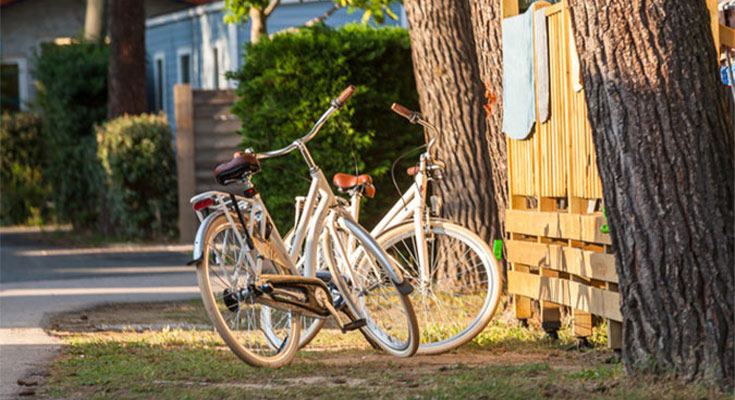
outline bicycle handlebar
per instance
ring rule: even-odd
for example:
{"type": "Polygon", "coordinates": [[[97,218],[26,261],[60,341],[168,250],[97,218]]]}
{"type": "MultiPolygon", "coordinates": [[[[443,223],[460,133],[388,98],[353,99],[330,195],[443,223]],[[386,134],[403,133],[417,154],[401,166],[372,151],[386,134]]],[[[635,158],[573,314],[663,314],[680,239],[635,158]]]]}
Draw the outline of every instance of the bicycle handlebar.
{"type": "Polygon", "coordinates": [[[308,134],[296,140],[287,146],[281,149],[260,153],[256,155],[259,160],[267,159],[281,156],[287,154],[312,140],[329,117],[336,111],[341,108],[345,101],[346,101],[351,97],[355,90],[355,86],[349,85],[337,98],[333,99],[329,108],[319,119],[312,128],[308,134]]]}
{"type": "Polygon", "coordinates": [[[419,113],[412,111],[405,107],[397,103],[392,103],[391,108],[394,112],[407,119],[410,123],[415,124],[422,119],[419,113]]]}

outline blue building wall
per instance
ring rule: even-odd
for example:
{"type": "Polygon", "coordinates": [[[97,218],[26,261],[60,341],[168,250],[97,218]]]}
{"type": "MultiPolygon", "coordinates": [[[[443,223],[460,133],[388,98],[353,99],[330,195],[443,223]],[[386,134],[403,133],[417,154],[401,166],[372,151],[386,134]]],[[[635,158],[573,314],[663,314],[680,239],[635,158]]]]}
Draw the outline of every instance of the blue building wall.
{"type": "MultiPolygon", "coordinates": [[[[179,83],[179,55],[183,52],[189,51],[191,63],[191,86],[196,89],[234,88],[234,82],[228,81],[224,78],[224,72],[238,69],[244,52],[244,45],[250,41],[250,23],[231,25],[223,24],[223,1],[153,18],[147,20],[146,37],[148,99],[149,109],[156,111],[156,62],[159,58],[163,59],[164,68],[163,81],[163,110],[167,115],[175,133],[173,90],[174,84],[179,83]],[[217,69],[219,78],[215,81],[215,68],[217,69]],[[214,53],[217,48],[217,61],[215,64],[214,53]]],[[[268,31],[272,33],[295,26],[299,26],[311,19],[323,14],[334,4],[331,0],[305,3],[281,4],[268,19],[268,31]]],[[[354,22],[360,22],[364,11],[358,10],[352,13],[343,8],[338,10],[325,21],[327,25],[335,27],[354,22]]],[[[405,21],[396,21],[386,18],[386,25],[405,25],[405,21]]],[[[400,4],[392,6],[392,11],[399,16],[403,15],[400,4]]]]}

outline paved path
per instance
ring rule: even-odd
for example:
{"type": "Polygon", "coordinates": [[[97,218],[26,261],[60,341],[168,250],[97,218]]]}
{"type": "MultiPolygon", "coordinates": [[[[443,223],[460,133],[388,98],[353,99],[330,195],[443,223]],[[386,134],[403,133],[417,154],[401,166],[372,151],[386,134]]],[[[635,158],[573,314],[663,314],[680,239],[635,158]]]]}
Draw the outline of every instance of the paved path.
{"type": "Polygon", "coordinates": [[[15,399],[23,388],[17,384],[17,380],[36,374],[53,359],[60,346],[56,339],[49,336],[41,329],[46,318],[52,313],[90,307],[99,304],[118,302],[158,301],[184,299],[198,296],[194,267],[184,265],[190,258],[190,246],[120,246],[100,248],[65,248],[45,241],[36,229],[0,229],[0,399],[15,399]]]}

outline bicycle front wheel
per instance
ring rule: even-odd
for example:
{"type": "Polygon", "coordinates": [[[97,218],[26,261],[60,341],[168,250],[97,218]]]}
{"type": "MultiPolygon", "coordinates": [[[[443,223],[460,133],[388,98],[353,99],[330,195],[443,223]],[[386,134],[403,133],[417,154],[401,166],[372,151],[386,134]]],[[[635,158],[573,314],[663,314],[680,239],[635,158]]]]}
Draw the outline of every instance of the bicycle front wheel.
{"type": "Polygon", "coordinates": [[[413,221],[396,226],[378,235],[377,240],[406,277],[410,275],[414,290],[410,298],[415,307],[421,333],[420,354],[437,354],[454,349],[470,341],[484,329],[492,317],[499,301],[501,288],[501,276],[492,253],[486,243],[474,233],[456,224],[440,219],[431,219],[430,229],[424,231],[429,265],[422,267],[419,263],[415,227],[413,221]]]}
{"type": "Polygon", "coordinates": [[[401,357],[409,357],[416,353],[420,340],[417,320],[409,296],[402,293],[394,282],[394,278],[403,276],[391,264],[390,260],[368,232],[350,218],[341,217],[335,224],[328,238],[322,239],[323,253],[332,273],[334,281],[348,306],[353,310],[353,314],[364,317],[367,324],[360,329],[372,342],[390,354],[401,357]],[[348,253],[349,248],[355,249],[348,253]]]}
{"type": "Polygon", "coordinates": [[[234,228],[229,222],[225,215],[221,215],[211,223],[205,234],[203,246],[203,258],[197,269],[197,276],[204,305],[209,317],[220,336],[235,354],[244,361],[252,366],[277,368],[290,362],[298,349],[300,330],[299,318],[294,318],[291,311],[285,311],[266,306],[258,302],[257,294],[249,290],[249,285],[259,280],[256,270],[271,274],[278,273],[278,269],[268,265],[269,261],[260,257],[261,266],[250,265],[249,260],[253,259],[246,256],[247,251],[239,242],[235,233],[235,228],[244,236],[244,229],[238,222],[234,228]],[[271,339],[275,336],[286,339],[276,342],[271,339]]]}

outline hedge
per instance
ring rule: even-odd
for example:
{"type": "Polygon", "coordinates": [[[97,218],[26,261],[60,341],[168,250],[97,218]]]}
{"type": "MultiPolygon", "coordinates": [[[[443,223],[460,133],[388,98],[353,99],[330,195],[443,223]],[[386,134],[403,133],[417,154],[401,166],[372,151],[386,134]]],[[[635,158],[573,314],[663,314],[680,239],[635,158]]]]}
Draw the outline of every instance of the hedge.
{"type": "MultiPolygon", "coordinates": [[[[317,137],[308,145],[317,163],[329,178],[336,172],[367,173],[373,175],[378,195],[365,206],[362,221],[369,225],[377,220],[397,198],[389,173],[391,163],[402,152],[423,143],[423,133],[389,110],[391,102],[399,102],[411,108],[417,108],[417,99],[407,30],[399,28],[376,28],[360,25],[349,25],[333,30],[322,25],[294,33],[277,35],[270,39],[247,45],[242,69],[228,76],[238,82],[238,99],[232,111],[242,120],[242,146],[264,151],[283,147],[307,133],[313,124],[329,105],[330,100],[352,83],[358,89],[344,108],[325,124],[317,137]]],[[[292,225],[294,195],[305,195],[308,188],[308,172],[299,153],[295,152],[291,155],[263,162],[263,172],[254,178],[274,219],[282,230],[292,225]]],[[[399,177],[403,183],[408,182],[404,172],[399,177]]]]}
{"type": "Polygon", "coordinates": [[[173,147],[171,130],[165,115],[145,114],[137,116],[125,116],[114,119],[97,128],[98,155],[106,174],[101,228],[104,233],[133,238],[174,238],[177,234],[177,196],[176,163],[173,147]]]}
{"type": "Polygon", "coordinates": [[[83,43],[74,43],[69,45],[42,44],[40,52],[36,55],[34,76],[38,83],[38,97],[36,105],[41,113],[43,125],[43,145],[47,149],[43,176],[52,187],[51,196],[59,216],[73,223],[76,228],[93,228],[97,221],[102,174],[101,167],[97,161],[94,125],[103,121],[106,115],[108,52],[107,46],[83,43]]]}
{"type": "Polygon", "coordinates": [[[42,145],[41,120],[36,114],[26,113],[3,113],[0,128],[0,225],[39,224],[50,221],[51,214],[46,202],[49,190],[42,176],[43,161],[46,156],[42,145]]]}

